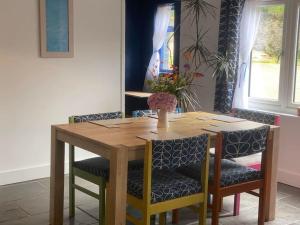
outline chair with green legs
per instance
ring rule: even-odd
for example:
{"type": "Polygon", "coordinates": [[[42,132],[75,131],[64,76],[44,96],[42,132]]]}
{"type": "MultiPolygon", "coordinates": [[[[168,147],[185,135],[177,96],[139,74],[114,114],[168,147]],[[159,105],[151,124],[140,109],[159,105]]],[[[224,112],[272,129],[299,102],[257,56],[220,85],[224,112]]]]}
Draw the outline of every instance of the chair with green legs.
{"type": "MultiPolygon", "coordinates": [[[[69,214],[70,218],[75,216],[75,189],[95,198],[99,201],[99,225],[105,225],[105,195],[106,185],[109,179],[109,161],[101,157],[96,157],[84,160],[79,161],[75,161],[75,147],[70,144],[69,151],[69,214]],[[99,193],[96,193],[85,188],[79,185],[75,184],[75,176],[95,184],[99,186],[99,193]]],[[[108,113],[103,113],[86,115],[74,116],[69,117],[69,123],[77,123],[93,121],[100,120],[104,120],[122,118],[122,112],[110,112],[108,113]]],[[[129,170],[139,169],[143,168],[143,161],[131,161],[128,166],[129,170]]]]}

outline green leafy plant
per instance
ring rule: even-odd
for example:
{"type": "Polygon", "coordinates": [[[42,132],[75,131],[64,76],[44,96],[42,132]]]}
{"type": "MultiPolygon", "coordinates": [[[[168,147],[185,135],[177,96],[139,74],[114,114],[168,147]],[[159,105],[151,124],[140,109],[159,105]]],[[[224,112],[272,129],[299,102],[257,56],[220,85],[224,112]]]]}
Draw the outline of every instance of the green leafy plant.
{"type": "Polygon", "coordinates": [[[194,21],[198,21],[199,23],[199,19],[201,15],[208,16],[208,15],[215,16],[215,11],[216,7],[210,3],[209,4],[207,0],[182,0],[184,7],[184,9],[188,11],[188,14],[193,16],[194,21]]]}
{"type": "Polygon", "coordinates": [[[206,48],[205,41],[206,35],[208,31],[203,32],[200,25],[200,22],[203,17],[211,16],[215,17],[215,11],[216,7],[208,2],[207,0],[183,0],[183,9],[187,15],[191,18],[192,24],[190,25],[194,26],[195,33],[192,36],[193,43],[184,49],[184,55],[188,52],[191,53],[192,63],[197,71],[203,63],[207,64],[209,58],[211,54],[207,47],[206,48]]]}
{"type": "Polygon", "coordinates": [[[224,75],[228,78],[230,78],[232,73],[234,70],[234,66],[230,59],[229,60],[229,55],[227,51],[225,54],[225,55],[218,54],[212,55],[208,61],[209,67],[213,69],[213,74],[211,75],[215,78],[217,76],[224,75]]]}
{"type": "Polygon", "coordinates": [[[195,29],[195,33],[189,34],[191,35],[192,43],[188,46],[182,49],[184,55],[190,54],[191,58],[192,65],[195,67],[195,71],[199,69],[202,64],[207,64],[210,57],[211,53],[208,49],[205,44],[205,40],[208,30],[204,31],[201,28],[200,22],[203,17],[211,16],[215,18],[215,13],[216,7],[210,3],[206,0],[181,0],[183,6],[182,8],[184,17],[181,19],[181,23],[176,27],[175,27],[173,35],[169,37],[168,44],[174,36],[179,30],[182,25],[189,21],[188,19],[192,20],[191,24],[195,29]]]}
{"type": "Polygon", "coordinates": [[[190,54],[190,58],[195,68],[195,70],[198,70],[203,63],[207,63],[211,53],[205,45],[204,43],[204,39],[207,32],[207,31],[203,33],[199,33],[199,35],[197,35],[196,39],[193,44],[189,46],[184,49],[184,55],[190,54]]]}
{"type": "Polygon", "coordinates": [[[158,76],[153,76],[153,80],[149,80],[148,83],[152,91],[156,93],[161,92],[169,93],[175,95],[178,101],[178,106],[182,108],[184,112],[190,109],[195,111],[201,107],[200,103],[200,99],[195,91],[195,86],[201,86],[194,83],[194,77],[201,77],[204,75],[198,72],[203,63],[213,68],[213,77],[225,74],[229,76],[233,70],[233,66],[229,59],[228,54],[224,56],[217,54],[212,54],[206,46],[205,41],[208,31],[202,31],[200,21],[207,16],[215,17],[215,13],[216,7],[206,0],[181,0],[183,5],[182,9],[185,16],[181,19],[181,23],[175,28],[174,33],[169,39],[168,42],[172,39],[175,34],[183,24],[190,20],[195,32],[192,33],[192,44],[186,47],[181,50],[185,58],[191,65],[187,64],[186,63],[184,72],[179,72],[176,70],[170,73],[162,74],[158,76]],[[194,73],[189,70],[191,66],[194,68],[194,73]]]}

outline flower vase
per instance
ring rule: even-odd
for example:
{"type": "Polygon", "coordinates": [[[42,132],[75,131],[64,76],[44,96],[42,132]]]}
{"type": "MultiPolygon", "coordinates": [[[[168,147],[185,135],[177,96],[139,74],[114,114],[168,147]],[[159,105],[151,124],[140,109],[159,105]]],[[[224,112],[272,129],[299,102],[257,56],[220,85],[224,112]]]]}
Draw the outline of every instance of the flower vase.
{"type": "Polygon", "coordinates": [[[169,126],[168,116],[168,112],[166,110],[160,109],[158,112],[158,120],[157,127],[160,128],[168,128],[169,126]]]}

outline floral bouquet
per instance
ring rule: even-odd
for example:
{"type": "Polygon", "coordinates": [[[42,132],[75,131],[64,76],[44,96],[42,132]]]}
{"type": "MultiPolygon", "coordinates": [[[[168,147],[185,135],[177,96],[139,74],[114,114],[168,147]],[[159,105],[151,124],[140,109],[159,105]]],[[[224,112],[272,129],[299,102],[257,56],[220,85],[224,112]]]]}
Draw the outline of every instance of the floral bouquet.
{"type": "MultiPolygon", "coordinates": [[[[199,108],[201,108],[197,94],[194,91],[192,87],[194,85],[194,79],[203,77],[204,75],[200,73],[194,72],[190,72],[190,64],[185,64],[183,72],[179,72],[178,67],[174,66],[173,67],[171,72],[158,75],[152,75],[153,79],[146,81],[153,93],[159,93],[162,98],[162,93],[167,93],[176,97],[178,103],[178,107],[179,107],[184,111],[188,111],[189,107],[195,111],[199,108]]],[[[170,99],[166,94],[163,98],[170,99]]],[[[166,104],[166,101],[163,101],[163,104],[166,104]]],[[[149,103],[150,109],[151,107],[149,103]]],[[[157,99],[159,98],[154,97],[157,99]]],[[[150,101],[147,102],[150,103],[150,101]]],[[[174,101],[171,102],[174,103],[174,101]]]]}
{"type": "Polygon", "coordinates": [[[159,92],[152,95],[148,98],[148,104],[151,110],[162,110],[168,112],[172,112],[176,109],[177,103],[177,101],[176,96],[168,93],[163,92],[159,92]]]}

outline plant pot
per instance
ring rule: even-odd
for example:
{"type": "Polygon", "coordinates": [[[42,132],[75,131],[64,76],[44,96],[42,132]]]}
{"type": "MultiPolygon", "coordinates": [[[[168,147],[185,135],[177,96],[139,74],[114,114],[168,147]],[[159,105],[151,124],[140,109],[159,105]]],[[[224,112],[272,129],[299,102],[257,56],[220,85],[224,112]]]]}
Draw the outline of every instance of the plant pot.
{"type": "Polygon", "coordinates": [[[158,113],[158,120],[157,127],[160,128],[168,128],[169,126],[168,116],[168,112],[165,110],[159,110],[158,113]]]}

